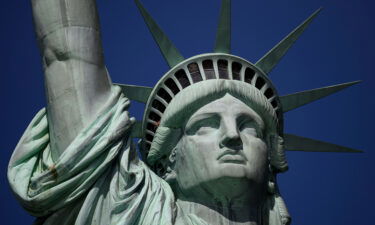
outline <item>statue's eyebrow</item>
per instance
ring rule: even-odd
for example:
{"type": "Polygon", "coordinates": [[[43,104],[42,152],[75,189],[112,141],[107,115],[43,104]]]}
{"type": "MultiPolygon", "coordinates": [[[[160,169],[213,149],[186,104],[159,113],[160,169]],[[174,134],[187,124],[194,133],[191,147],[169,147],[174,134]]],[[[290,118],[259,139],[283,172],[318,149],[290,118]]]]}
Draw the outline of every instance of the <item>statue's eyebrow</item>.
{"type": "Polygon", "coordinates": [[[185,130],[190,128],[197,123],[203,120],[216,117],[220,118],[219,113],[215,112],[207,112],[205,113],[201,113],[190,118],[188,121],[185,126],[185,130]]]}

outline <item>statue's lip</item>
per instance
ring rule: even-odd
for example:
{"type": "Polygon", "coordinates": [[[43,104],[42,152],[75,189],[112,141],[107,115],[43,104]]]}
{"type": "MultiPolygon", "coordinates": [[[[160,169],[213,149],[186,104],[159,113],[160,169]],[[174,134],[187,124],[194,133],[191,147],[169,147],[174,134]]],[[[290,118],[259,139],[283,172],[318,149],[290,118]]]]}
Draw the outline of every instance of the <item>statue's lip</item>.
{"type": "Polygon", "coordinates": [[[244,163],[247,161],[245,156],[242,151],[238,150],[234,150],[228,149],[226,150],[224,150],[217,158],[217,160],[219,160],[223,162],[243,163],[244,163]]]}

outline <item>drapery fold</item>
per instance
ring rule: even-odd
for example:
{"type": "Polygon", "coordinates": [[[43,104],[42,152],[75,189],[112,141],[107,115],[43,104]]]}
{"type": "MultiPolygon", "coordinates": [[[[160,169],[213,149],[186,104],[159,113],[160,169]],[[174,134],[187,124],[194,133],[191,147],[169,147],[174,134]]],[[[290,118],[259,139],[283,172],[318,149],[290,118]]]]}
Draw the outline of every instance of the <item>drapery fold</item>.
{"type": "Polygon", "coordinates": [[[31,122],[18,144],[13,154],[8,167],[8,178],[11,188],[23,207],[31,214],[38,217],[34,224],[47,225],[88,225],[103,224],[108,225],[127,224],[131,225],[136,224],[174,224],[176,209],[174,195],[168,184],[151,171],[145,163],[138,159],[137,153],[131,142],[130,132],[134,119],[129,117],[127,110],[129,103],[128,99],[124,97],[118,87],[113,87],[113,93],[96,120],[76,137],[55,163],[51,157],[51,149],[49,144],[48,121],[45,109],[40,110],[31,122]]]}
{"type": "Polygon", "coordinates": [[[51,151],[49,143],[48,123],[45,109],[40,110],[31,122],[18,144],[11,158],[8,169],[8,178],[12,189],[18,199],[26,210],[33,215],[38,217],[45,216],[52,213],[73,202],[82,196],[97,180],[110,165],[113,160],[118,154],[123,145],[123,141],[128,134],[133,120],[130,119],[126,110],[129,104],[128,99],[123,96],[118,88],[114,87],[112,95],[95,121],[78,135],[67,148],[57,161],[53,162],[51,158],[51,151]]]}

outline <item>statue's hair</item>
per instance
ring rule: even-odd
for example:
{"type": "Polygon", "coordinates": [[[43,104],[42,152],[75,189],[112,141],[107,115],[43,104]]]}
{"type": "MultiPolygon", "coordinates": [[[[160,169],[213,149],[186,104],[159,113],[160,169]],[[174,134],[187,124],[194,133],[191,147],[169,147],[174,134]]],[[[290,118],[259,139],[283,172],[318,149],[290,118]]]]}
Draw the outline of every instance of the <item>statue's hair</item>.
{"type": "Polygon", "coordinates": [[[263,203],[262,208],[262,218],[261,224],[264,225],[290,225],[291,221],[291,218],[284,201],[278,192],[267,196],[266,201],[263,203]]]}

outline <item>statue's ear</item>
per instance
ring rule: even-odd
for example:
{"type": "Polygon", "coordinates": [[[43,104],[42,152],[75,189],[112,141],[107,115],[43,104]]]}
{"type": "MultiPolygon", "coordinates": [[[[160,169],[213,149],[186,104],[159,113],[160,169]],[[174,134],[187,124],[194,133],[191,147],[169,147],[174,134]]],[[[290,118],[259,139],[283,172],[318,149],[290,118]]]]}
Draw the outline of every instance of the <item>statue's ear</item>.
{"type": "Polygon", "coordinates": [[[175,183],[176,181],[177,176],[174,169],[173,169],[169,167],[168,167],[166,172],[163,177],[164,180],[171,185],[175,183]]]}
{"type": "Polygon", "coordinates": [[[166,171],[163,177],[163,179],[169,183],[170,184],[174,183],[176,180],[176,176],[177,176],[175,172],[175,163],[177,151],[177,147],[175,147],[171,152],[168,158],[168,161],[166,171]]]}
{"type": "Polygon", "coordinates": [[[267,136],[268,144],[270,151],[269,157],[271,166],[277,171],[274,172],[284,172],[288,170],[288,164],[286,159],[284,145],[284,141],[282,137],[277,134],[271,134],[267,136]]]}
{"type": "Polygon", "coordinates": [[[175,163],[177,152],[177,147],[173,148],[170,154],[169,159],[169,164],[173,166],[173,168],[175,163]]]}

